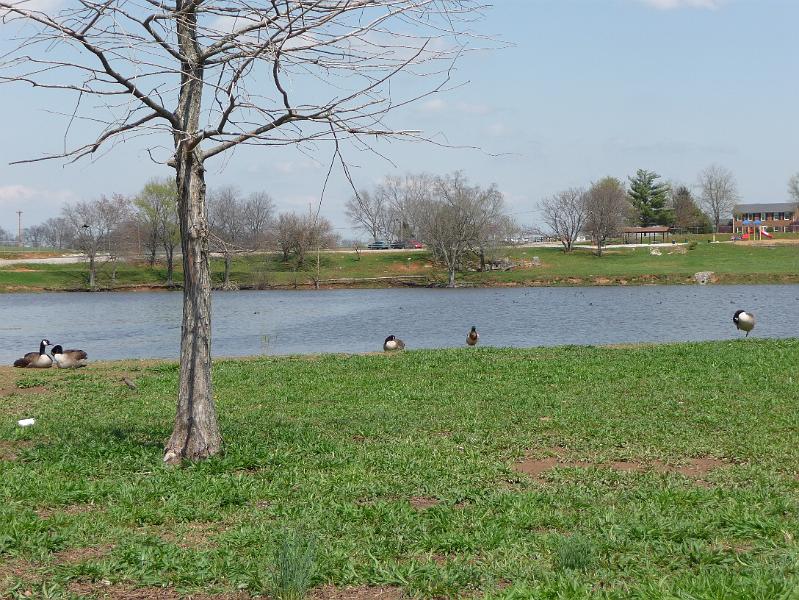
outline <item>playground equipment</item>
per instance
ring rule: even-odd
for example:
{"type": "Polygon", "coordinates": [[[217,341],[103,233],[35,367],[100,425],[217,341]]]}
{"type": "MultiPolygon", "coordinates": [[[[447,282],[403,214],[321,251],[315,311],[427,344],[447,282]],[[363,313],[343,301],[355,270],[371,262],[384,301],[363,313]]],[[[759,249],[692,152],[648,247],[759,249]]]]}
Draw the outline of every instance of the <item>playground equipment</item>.
{"type": "MultiPolygon", "coordinates": [[[[752,220],[748,219],[743,220],[741,229],[742,231],[741,240],[762,240],[764,232],[764,228],[760,219],[752,220]]],[[[766,237],[773,237],[770,235],[766,232],[766,237]]]]}
{"type": "Polygon", "coordinates": [[[761,237],[764,236],[771,239],[773,238],[773,234],[767,231],[766,226],[762,226],[761,225],[760,230],[761,237]]]}

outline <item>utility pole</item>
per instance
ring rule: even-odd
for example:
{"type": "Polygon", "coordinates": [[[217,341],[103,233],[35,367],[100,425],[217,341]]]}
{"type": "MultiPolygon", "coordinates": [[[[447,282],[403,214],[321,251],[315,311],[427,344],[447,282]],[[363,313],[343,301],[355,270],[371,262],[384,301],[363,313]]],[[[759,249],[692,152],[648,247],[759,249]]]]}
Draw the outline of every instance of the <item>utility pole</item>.
{"type": "Polygon", "coordinates": [[[18,246],[21,247],[23,246],[22,227],[21,223],[21,219],[22,211],[17,210],[19,211],[16,211],[18,216],[18,246]]]}

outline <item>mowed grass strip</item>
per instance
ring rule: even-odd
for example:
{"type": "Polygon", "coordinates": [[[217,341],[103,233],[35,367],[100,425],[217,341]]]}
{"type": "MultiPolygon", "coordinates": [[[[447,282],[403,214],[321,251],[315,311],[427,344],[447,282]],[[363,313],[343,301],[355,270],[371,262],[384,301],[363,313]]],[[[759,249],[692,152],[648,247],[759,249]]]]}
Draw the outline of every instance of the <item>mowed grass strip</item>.
{"type": "Polygon", "coordinates": [[[310,540],[315,551],[310,583],[318,596],[351,586],[419,597],[557,598],[789,598],[799,587],[799,371],[799,340],[750,340],[621,348],[573,347],[522,350],[476,349],[407,352],[396,355],[332,355],[221,361],[214,366],[215,395],[226,443],[224,456],[174,469],[161,466],[162,447],[172,428],[178,365],[171,363],[98,363],[78,372],[3,370],[29,393],[3,392],[0,407],[0,595],[125,597],[123,591],[156,594],[226,593],[241,596],[269,594],[277,549],[288,539],[310,540]],[[35,427],[20,429],[15,422],[24,415],[37,418],[35,427]],[[523,467],[537,461],[548,466],[534,474],[523,467]],[[120,378],[135,379],[139,390],[130,390],[120,378]]]}
{"type": "MultiPolygon", "coordinates": [[[[602,257],[595,256],[592,250],[582,248],[566,254],[557,248],[502,248],[493,253],[494,258],[511,260],[516,266],[509,271],[476,272],[476,263],[467,271],[458,275],[459,283],[473,285],[596,285],[659,283],[693,283],[696,271],[713,271],[716,275],[714,281],[722,283],[799,283],[799,243],[710,244],[703,240],[690,250],[685,246],[660,247],[661,256],[652,256],[648,247],[607,249],[602,257]]],[[[360,256],[350,252],[321,252],[319,263],[321,286],[374,287],[397,285],[444,285],[447,280],[446,268],[432,261],[431,253],[424,251],[361,251],[360,256]]],[[[235,257],[232,263],[231,280],[242,287],[269,288],[313,287],[316,274],[316,255],[309,255],[300,269],[293,260],[284,263],[278,254],[256,254],[235,257]]],[[[0,291],[73,290],[86,289],[88,280],[86,265],[79,264],[20,264],[0,267],[0,291]]],[[[162,263],[152,268],[143,263],[117,265],[116,281],[111,281],[113,265],[104,263],[99,267],[98,284],[103,290],[131,287],[164,286],[167,271],[162,263]]],[[[223,260],[215,259],[210,263],[214,284],[221,285],[223,278],[223,260]]],[[[182,276],[180,261],[176,265],[175,281],[180,283],[182,276]]]]}

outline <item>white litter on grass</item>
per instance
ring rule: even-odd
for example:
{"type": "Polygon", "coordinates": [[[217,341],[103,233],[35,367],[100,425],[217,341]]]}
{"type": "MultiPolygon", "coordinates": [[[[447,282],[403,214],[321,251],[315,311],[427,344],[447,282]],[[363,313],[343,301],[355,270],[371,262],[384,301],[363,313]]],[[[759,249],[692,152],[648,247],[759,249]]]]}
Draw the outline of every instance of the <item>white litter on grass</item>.
{"type": "Polygon", "coordinates": [[[27,419],[22,419],[18,421],[18,425],[21,427],[25,427],[32,426],[36,423],[34,418],[29,418],[27,419]]]}

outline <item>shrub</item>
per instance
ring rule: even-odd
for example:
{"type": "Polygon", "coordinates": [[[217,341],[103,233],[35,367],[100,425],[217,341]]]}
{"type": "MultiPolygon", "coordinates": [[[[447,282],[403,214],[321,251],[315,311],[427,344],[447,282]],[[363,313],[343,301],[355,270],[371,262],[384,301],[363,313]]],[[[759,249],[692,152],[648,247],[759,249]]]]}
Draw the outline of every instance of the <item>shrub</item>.
{"type": "Polygon", "coordinates": [[[594,544],[587,538],[578,534],[568,537],[562,537],[556,545],[554,555],[554,565],[557,570],[585,570],[592,566],[596,559],[596,550],[594,544]]]}
{"type": "Polygon", "coordinates": [[[296,530],[286,530],[278,543],[270,585],[271,596],[277,600],[301,600],[305,598],[313,577],[315,568],[315,543],[311,538],[296,530]]]}
{"type": "Polygon", "coordinates": [[[697,247],[698,243],[697,241],[693,240],[689,242],[688,247],[689,250],[693,250],[697,247]]]}

